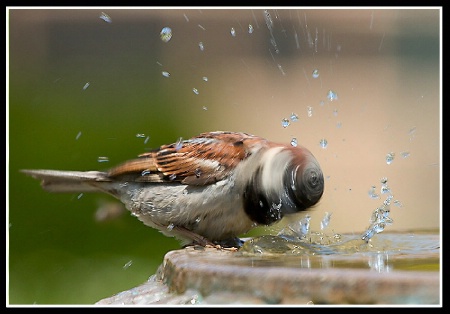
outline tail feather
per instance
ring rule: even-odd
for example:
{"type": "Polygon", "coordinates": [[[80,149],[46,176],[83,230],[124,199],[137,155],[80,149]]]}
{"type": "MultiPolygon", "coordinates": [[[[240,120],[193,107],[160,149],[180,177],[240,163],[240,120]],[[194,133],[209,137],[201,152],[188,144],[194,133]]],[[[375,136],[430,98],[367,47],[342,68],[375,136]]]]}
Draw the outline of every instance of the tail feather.
{"type": "Polygon", "coordinates": [[[31,170],[25,169],[20,171],[36,179],[41,180],[41,185],[44,190],[51,192],[61,193],[74,192],[98,192],[99,190],[95,183],[98,182],[110,182],[110,180],[105,172],[93,171],[72,171],[50,170],[31,170]]]}

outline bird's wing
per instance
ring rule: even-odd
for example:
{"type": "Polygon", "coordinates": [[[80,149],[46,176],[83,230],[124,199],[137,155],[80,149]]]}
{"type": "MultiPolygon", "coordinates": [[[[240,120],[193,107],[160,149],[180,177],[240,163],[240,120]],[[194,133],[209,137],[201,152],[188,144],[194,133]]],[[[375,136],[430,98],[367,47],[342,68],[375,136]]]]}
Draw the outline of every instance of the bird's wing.
{"type": "Polygon", "coordinates": [[[238,164],[242,160],[248,157],[251,153],[250,147],[256,141],[261,139],[246,133],[225,132],[218,131],[214,132],[203,133],[190,139],[162,146],[156,151],[146,153],[139,155],[139,158],[126,162],[110,170],[109,175],[111,177],[134,174],[139,174],[134,181],[149,182],[180,182],[191,185],[207,185],[221,180],[229,175],[238,164]]]}

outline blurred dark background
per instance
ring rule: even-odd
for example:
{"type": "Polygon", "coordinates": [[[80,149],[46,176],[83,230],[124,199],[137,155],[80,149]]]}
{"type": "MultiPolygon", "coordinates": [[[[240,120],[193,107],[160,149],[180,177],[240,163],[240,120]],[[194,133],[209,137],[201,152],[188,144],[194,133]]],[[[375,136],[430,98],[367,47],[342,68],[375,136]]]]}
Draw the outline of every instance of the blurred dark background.
{"type": "MultiPolygon", "coordinates": [[[[154,273],[168,251],[179,248],[179,243],[144,225],[127,212],[120,214],[112,198],[98,194],[49,194],[41,189],[38,181],[19,173],[21,169],[102,170],[161,145],[209,131],[221,130],[242,131],[288,143],[295,137],[300,145],[308,147],[318,159],[325,172],[326,188],[322,201],[311,213],[311,230],[318,230],[324,212],[333,212],[330,227],[336,232],[361,233],[368,225],[371,212],[387,198],[372,199],[367,193],[374,185],[379,194],[381,177],[386,177],[395,197],[403,205],[390,210],[394,223],[385,229],[408,232],[420,229],[439,229],[441,221],[440,186],[441,123],[440,8],[400,9],[299,9],[207,9],[201,8],[159,9],[143,8],[68,9],[8,8],[7,13],[7,223],[7,304],[92,304],[101,299],[143,283],[154,273]],[[161,39],[160,32],[165,27],[171,27],[172,37],[167,43],[161,39]],[[110,219],[96,219],[100,209],[117,216],[110,219]],[[395,160],[388,166],[384,157],[391,152],[395,152],[395,160]],[[330,89],[339,96],[334,100],[326,98],[330,89]],[[286,129],[280,124],[284,117],[292,121],[286,129]],[[319,142],[326,138],[329,146],[322,148],[319,142]],[[291,113],[298,114],[299,122],[290,119],[291,113]],[[319,76],[315,79],[312,74],[316,69],[319,76]]],[[[277,226],[254,230],[249,235],[276,232],[277,226]]]]}

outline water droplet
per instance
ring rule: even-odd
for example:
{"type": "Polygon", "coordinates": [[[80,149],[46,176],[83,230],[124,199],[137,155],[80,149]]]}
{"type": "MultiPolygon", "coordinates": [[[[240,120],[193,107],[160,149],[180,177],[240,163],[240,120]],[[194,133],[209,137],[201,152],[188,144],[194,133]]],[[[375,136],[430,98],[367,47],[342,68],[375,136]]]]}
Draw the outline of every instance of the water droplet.
{"type": "Polygon", "coordinates": [[[149,140],[150,137],[148,135],[144,141],[144,144],[147,144],[149,140]]]}
{"type": "Polygon", "coordinates": [[[361,238],[361,239],[366,241],[367,242],[376,234],[375,230],[373,228],[369,228],[363,235],[361,238]]]}
{"type": "Polygon", "coordinates": [[[79,132],[78,133],[76,137],[76,141],[77,140],[81,137],[82,133],[81,131],[79,132]]]}
{"type": "Polygon", "coordinates": [[[290,123],[289,119],[285,118],[283,119],[282,119],[281,123],[283,128],[285,128],[289,126],[290,124],[290,123]]]}
{"type": "Polygon", "coordinates": [[[192,305],[194,305],[201,304],[203,299],[201,295],[197,294],[195,294],[188,303],[192,305]]]}
{"type": "Polygon", "coordinates": [[[128,269],[133,263],[133,261],[131,260],[127,262],[123,267],[123,269],[128,269]]]}
{"type": "Polygon", "coordinates": [[[314,78],[318,78],[319,76],[319,70],[318,69],[314,69],[312,73],[312,77],[314,78]]]}
{"type": "Polygon", "coordinates": [[[112,19],[106,14],[107,13],[101,12],[100,16],[98,17],[108,23],[112,23],[112,19]]]}
{"type": "Polygon", "coordinates": [[[293,137],[295,138],[292,138],[290,143],[293,147],[297,147],[298,143],[297,138],[293,137]]]}
{"type": "Polygon", "coordinates": [[[380,180],[381,184],[386,184],[388,182],[388,178],[386,177],[382,177],[380,180]]]}
{"type": "Polygon", "coordinates": [[[172,231],[175,226],[173,223],[171,223],[167,226],[167,230],[172,231]]]}
{"type": "Polygon", "coordinates": [[[384,231],[384,229],[386,225],[385,223],[380,223],[382,222],[375,224],[373,227],[373,228],[376,233],[380,233],[380,232],[384,231]]]}
{"type": "Polygon", "coordinates": [[[236,32],[234,28],[232,27],[230,31],[231,34],[234,38],[236,36],[236,32]]]}
{"type": "Polygon", "coordinates": [[[139,138],[144,138],[145,136],[145,134],[141,133],[136,134],[136,137],[139,138]]]}
{"type": "Polygon", "coordinates": [[[165,77],[170,77],[170,73],[166,71],[162,71],[162,75],[165,77]]]}
{"type": "Polygon", "coordinates": [[[327,94],[327,98],[329,101],[333,101],[338,99],[338,97],[337,93],[333,92],[335,91],[329,90],[327,94]]]}
{"type": "Polygon", "coordinates": [[[410,156],[410,152],[404,151],[406,152],[401,152],[401,156],[404,158],[406,158],[410,156]]]}
{"type": "Polygon", "coordinates": [[[197,167],[194,171],[195,176],[198,178],[200,177],[202,173],[200,169],[198,168],[197,167]]]}
{"type": "Polygon", "coordinates": [[[381,190],[380,188],[380,193],[383,194],[390,193],[390,188],[386,185],[382,185],[381,190]]]}
{"type": "Polygon", "coordinates": [[[323,149],[327,148],[328,143],[326,139],[324,138],[320,140],[320,145],[323,149]]]}
{"type": "Polygon", "coordinates": [[[337,122],[336,126],[337,128],[341,128],[342,126],[342,122],[337,122]]]}
{"type": "Polygon", "coordinates": [[[321,230],[324,230],[329,224],[332,213],[325,212],[325,214],[321,222],[321,230]]]}
{"type": "Polygon", "coordinates": [[[90,83],[88,82],[83,86],[83,90],[86,90],[90,85],[90,83]]]}
{"type": "Polygon", "coordinates": [[[207,82],[208,81],[208,77],[204,76],[202,77],[203,81],[207,82]]]}
{"type": "Polygon", "coordinates": [[[389,166],[393,161],[395,156],[395,153],[391,152],[387,154],[385,160],[386,158],[386,162],[389,166]]]}
{"type": "Polygon", "coordinates": [[[333,109],[333,115],[336,116],[338,115],[338,109],[333,109]]]}
{"type": "Polygon", "coordinates": [[[265,21],[267,26],[269,30],[272,30],[273,26],[273,21],[270,14],[268,10],[264,10],[263,12],[265,21]]]}
{"type": "Polygon", "coordinates": [[[297,114],[295,113],[291,113],[291,116],[290,117],[292,122],[296,122],[299,121],[299,118],[297,114]]]}
{"type": "Polygon", "coordinates": [[[248,26],[248,33],[251,34],[253,33],[254,29],[252,25],[250,23],[248,26]]]}
{"type": "Polygon", "coordinates": [[[284,70],[280,64],[277,65],[277,66],[280,71],[281,71],[282,75],[284,75],[285,77],[286,74],[284,70]]]}
{"type": "Polygon", "coordinates": [[[391,194],[389,194],[386,199],[383,203],[383,204],[388,211],[389,209],[389,208],[392,198],[393,200],[393,195],[391,194]]]}
{"type": "Polygon", "coordinates": [[[175,144],[175,147],[174,147],[176,151],[180,150],[182,148],[183,144],[183,142],[182,144],[183,140],[182,137],[180,137],[175,144]]]}
{"type": "Polygon", "coordinates": [[[151,171],[147,169],[145,171],[144,169],[141,173],[141,176],[145,176],[150,174],[151,172],[151,171]]]}
{"type": "Polygon", "coordinates": [[[206,111],[207,110],[209,109],[205,106],[203,106],[202,109],[206,111]]]}
{"type": "Polygon", "coordinates": [[[199,91],[195,88],[192,89],[195,94],[198,95],[199,93],[199,91]]]}
{"type": "Polygon", "coordinates": [[[301,226],[300,231],[300,236],[303,236],[309,233],[310,228],[310,224],[311,216],[307,214],[300,222],[301,226]]]}
{"type": "Polygon", "coordinates": [[[170,27],[165,27],[161,30],[160,35],[160,37],[162,41],[167,43],[168,42],[171,40],[172,36],[172,31],[170,27]]]}
{"type": "Polygon", "coordinates": [[[81,199],[82,198],[84,194],[82,193],[80,193],[77,197],[77,199],[81,199]]]}
{"type": "Polygon", "coordinates": [[[370,198],[374,199],[378,199],[381,197],[375,192],[376,186],[372,186],[368,192],[370,198]]]}
{"type": "Polygon", "coordinates": [[[307,109],[307,113],[308,117],[312,117],[313,113],[313,108],[310,106],[308,106],[307,109]]]}
{"type": "Polygon", "coordinates": [[[108,162],[109,160],[109,158],[107,157],[101,156],[97,158],[98,162],[108,162]]]}
{"type": "Polygon", "coordinates": [[[412,141],[415,136],[416,131],[416,127],[411,128],[408,133],[408,134],[410,137],[410,141],[412,141]]]}
{"type": "Polygon", "coordinates": [[[198,45],[200,50],[203,51],[204,51],[204,46],[203,42],[199,42],[199,44],[198,45]]]}
{"type": "Polygon", "coordinates": [[[403,204],[398,200],[394,200],[393,204],[398,207],[403,207],[403,204]]]}

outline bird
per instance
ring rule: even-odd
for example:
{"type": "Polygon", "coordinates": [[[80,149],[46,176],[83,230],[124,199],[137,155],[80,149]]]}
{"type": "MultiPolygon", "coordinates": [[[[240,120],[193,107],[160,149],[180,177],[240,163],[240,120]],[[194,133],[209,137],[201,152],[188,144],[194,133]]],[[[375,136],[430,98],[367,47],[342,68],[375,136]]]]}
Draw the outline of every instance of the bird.
{"type": "Polygon", "coordinates": [[[311,209],[318,203],[324,193],[324,176],[318,161],[308,149],[300,145],[295,146],[271,141],[262,137],[243,132],[219,131],[203,132],[203,133],[185,140],[181,138],[174,143],[162,145],[158,148],[144,153],[104,171],[82,171],[39,169],[22,169],[21,172],[41,181],[42,188],[48,192],[63,193],[80,193],[97,192],[106,193],[121,201],[130,212],[146,225],[156,229],[166,236],[176,238],[184,247],[191,245],[233,247],[240,247],[244,242],[239,236],[258,226],[269,226],[279,221],[285,216],[311,209]]]}

